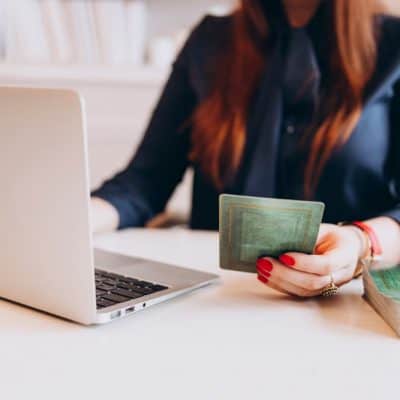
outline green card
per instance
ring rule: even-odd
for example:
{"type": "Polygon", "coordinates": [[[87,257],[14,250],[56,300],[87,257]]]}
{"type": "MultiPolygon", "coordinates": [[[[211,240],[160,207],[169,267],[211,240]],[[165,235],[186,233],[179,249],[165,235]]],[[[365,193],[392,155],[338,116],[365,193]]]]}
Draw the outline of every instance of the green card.
{"type": "Polygon", "coordinates": [[[315,246],[324,210],[324,204],[317,202],[264,198],[230,195],[220,195],[220,225],[219,229],[220,241],[220,268],[229,269],[247,272],[256,272],[256,260],[263,256],[277,257],[286,252],[292,252],[312,253],[315,246]]]}
{"type": "Polygon", "coordinates": [[[370,272],[371,276],[379,292],[385,296],[397,301],[400,301],[400,266],[396,266],[391,268],[372,270],[370,272]]]}

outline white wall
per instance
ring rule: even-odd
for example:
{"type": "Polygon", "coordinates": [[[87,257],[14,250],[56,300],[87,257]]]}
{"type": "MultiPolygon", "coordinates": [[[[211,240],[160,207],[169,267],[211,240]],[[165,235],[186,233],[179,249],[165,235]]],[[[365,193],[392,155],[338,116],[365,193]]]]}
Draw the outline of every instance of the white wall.
{"type": "Polygon", "coordinates": [[[232,5],[236,3],[236,0],[147,0],[149,6],[151,18],[150,21],[150,36],[152,37],[157,35],[174,34],[177,30],[184,29],[189,29],[205,14],[214,6],[219,5],[232,5]]]}
{"type": "Polygon", "coordinates": [[[388,8],[389,6],[390,11],[394,13],[395,14],[400,15],[400,1],[398,0],[381,0],[388,8]]]}
{"type": "MultiPolygon", "coordinates": [[[[156,82],[116,84],[100,81],[96,83],[75,82],[53,81],[49,84],[48,79],[21,79],[18,70],[13,71],[14,79],[11,81],[3,76],[0,67],[0,84],[17,84],[41,86],[64,86],[73,87],[81,91],[86,99],[88,118],[91,177],[92,186],[96,186],[104,179],[110,176],[125,165],[134,152],[140,141],[161,88],[160,82],[164,79],[166,74],[156,82]]],[[[233,4],[236,0],[147,0],[150,7],[150,33],[153,37],[158,35],[173,34],[182,29],[188,29],[199,20],[210,7],[216,4],[233,4]]],[[[180,210],[187,214],[190,204],[190,185],[187,180],[181,187],[174,199],[171,206],[173,210],[180,210]]],[[[382,0],[391,6],[395,10],[400,13],[400,0],[382,0]]]]}

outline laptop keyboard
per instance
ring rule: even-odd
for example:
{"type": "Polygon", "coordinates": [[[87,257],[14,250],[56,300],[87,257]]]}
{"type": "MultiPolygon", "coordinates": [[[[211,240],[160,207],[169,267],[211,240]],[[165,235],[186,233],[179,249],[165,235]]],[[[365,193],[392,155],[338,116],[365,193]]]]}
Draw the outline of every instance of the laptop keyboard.
{"type": "Polygon", "coordinates": [[[96,297],[97,309],[100,309],[112,306],[116,304],[130,301],[145,296],[168,289],[168,287],[162,285],[141,280],[111,273],[99,270],[96,269],[95,273],[96,289],[96,297]]]}

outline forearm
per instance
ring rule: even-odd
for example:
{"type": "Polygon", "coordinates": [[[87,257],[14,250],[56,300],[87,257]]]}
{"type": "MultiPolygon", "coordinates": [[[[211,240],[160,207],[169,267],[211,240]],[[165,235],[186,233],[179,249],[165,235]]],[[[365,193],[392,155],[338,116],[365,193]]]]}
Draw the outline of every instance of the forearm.
{"type": "Polygon", "coordinates": [[[92,228],[94,233],[109,232],[117,229],[119,224],[119,216],[117,210],[108,202],[102,199],[96,197],[92,197],[90,205],[91,209],[92,221],[92,228]]]}
{"type": "Polygon", "coordinates": [[[375,232],[379,240],[380,244],[382,248],[382,255],[384,260],[391,263],[400,263],[400,224],[393,219],[388,217],[379,217],[365,221],[375,232]]]}

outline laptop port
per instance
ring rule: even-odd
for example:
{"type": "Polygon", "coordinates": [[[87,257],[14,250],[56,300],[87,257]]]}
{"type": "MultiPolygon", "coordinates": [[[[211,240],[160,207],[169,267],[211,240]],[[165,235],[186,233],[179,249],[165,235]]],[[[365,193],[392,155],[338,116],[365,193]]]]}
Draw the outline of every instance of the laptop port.
{"type": "Polygon", "coordinates": [[[114,311],[116,312],[112,312],[110,315],[110,318],[113,319],[117,318],[121,316],[121,311],[114,311]]]}
{"type": "Polygon", "coordinates": [[[135,311],[135,306],[131,306],[133,307],[130,307],[125,310],[126,314],[127,314],[131,313],[135,311]]]}

